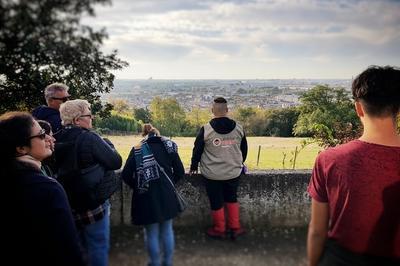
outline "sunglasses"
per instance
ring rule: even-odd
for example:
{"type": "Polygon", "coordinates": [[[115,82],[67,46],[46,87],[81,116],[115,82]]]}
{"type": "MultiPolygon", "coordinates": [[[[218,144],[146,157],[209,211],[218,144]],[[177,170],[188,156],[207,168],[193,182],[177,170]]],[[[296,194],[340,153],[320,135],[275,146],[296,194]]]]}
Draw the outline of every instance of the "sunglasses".
{"type": "Polygon", "coordinates": [[[39,133],[40,134],[34,135],[29,137],[28,140],[30,140],[34,138],[41,138],[39,139],[44,140],[46,137],[46,133],[44,129],[41,129],[39,133]]]}
{"type": "Polygon", "coordinates": [[[69,100],[69,97],[64,97],[60,98],[56,97],[51,97],[51,99],[56,100],[61,100],[59,101],[65,102],[69,100]]]}

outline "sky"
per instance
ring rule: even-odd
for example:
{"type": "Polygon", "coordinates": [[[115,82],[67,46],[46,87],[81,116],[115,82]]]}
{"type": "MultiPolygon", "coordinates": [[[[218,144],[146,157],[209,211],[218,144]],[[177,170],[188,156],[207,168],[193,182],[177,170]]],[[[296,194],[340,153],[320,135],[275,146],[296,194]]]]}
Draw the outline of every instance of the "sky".
{"type": "Polygon", "coordinates": [[[120,71],[113,72],[118,79],[205,79],[275,79],[308,78],[351,79],[370,65],[400,65],[400,0],[352,0],[338,1],[316,0],[144,0],[113,0],[112,5],[96,6],[96,17],[83,17],[81,23],[98,29],[104,27],[109,36],[101,50],[107,53],[117,48],[120,58],[128,62],[130,66],[120,71]]]}

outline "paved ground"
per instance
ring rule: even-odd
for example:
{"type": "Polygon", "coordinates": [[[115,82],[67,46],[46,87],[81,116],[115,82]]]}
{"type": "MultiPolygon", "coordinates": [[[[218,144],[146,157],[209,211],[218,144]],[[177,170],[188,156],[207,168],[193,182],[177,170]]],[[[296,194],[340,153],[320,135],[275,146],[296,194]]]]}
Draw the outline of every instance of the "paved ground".
{"type": "MultiPolygon", "coordinates": [[[[278,265],[287,266],[300,266],[306,264],[306,229],[289,229],[266,231],[260,231],[252,230],[246,235],[236,241],[226,240],[216,240],[206,237],[203,232],[175,227],[176,245],[174,260],[174,266],[229,266],[233,265],[238,266],[274,266],[278,265]]],[[[127,226],[128,227],[113,228],[112,235],[112,245],[110,257],[110,266],[142,266],[147,265],[147,256],[143,242],[143,233],[139,227],[127,226]]]]}

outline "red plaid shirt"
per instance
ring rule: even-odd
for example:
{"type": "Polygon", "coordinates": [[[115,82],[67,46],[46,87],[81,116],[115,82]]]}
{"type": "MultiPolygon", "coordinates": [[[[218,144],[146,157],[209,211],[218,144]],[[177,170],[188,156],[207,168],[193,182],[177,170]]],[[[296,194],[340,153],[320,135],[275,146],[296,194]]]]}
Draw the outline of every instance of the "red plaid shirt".
{"type": "Polygon", "coordinates": [[[77,212],[73,210],[73,214],[75,222],[78,228],[84,227],[86,225],[92,224],[100,220],[105,216],[106,210],[104,204],[103,204],[98,207],[92,210],[87,211],[82,213],[77,213],[77,212]]]}

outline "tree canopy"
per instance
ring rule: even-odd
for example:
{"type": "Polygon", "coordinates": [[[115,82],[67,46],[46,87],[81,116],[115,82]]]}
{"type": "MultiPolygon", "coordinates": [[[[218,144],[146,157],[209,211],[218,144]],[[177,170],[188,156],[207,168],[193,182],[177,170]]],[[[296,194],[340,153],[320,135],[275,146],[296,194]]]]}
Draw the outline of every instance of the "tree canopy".
{"type": "Polygon", "coordinates": [[[356,138],[359,134],[361,125],[354,109],[354,106],[348,92],[342,88],[331,88],[328,86],[319,85],[304,93],[300,98],[301,104],[299,107],[300,114],[294,129],[294,133],[298,136],[311,135],[324,146],[334,146],[338,144],[345,143],[351,139],[356,138]]]}
{"type": "Polygon", "coordinates": [[[154,97],[150,105],[150,109],[152,120],[153,125],[160,130],[160,133],[166,136],[179,136],[185,123],[185,113],[175,98],[169,98],[163,99],[159,97],[154,97]]]}
{"type": "Polygon", "coordinates": [[[265,110],[254,107],[240,107],[232,112],[232,117],[240,123],[243,127],[247,135],[252,136],[258,136],[265,135],[265,129],[266,115],[265,110]]]}
{"type": "Polygon", "coordinates": [[[96,31],[90,27],[81,25],[80,18],[84,14],[94,15],[93,5],[109,3],[109,0],[71,0],[67,1],[55,0],[2,0],[0,10],[0,113],[8,110],[23,109],[28,110],[44,102],[43,91],[48,84],[55,82],[62,82],[69,86],[71,95],[76,98],[85,98],[93,104],[93,109],[101,109],[99,93],[109,92],[113,87],[114,76],[109,70],[117,70],[127,66],[127,62],[118,59],[116,49],[109,54],[104,54],[100,49],[103,42],[107,35],[104,29],[96,31]]]}
{"type": "Polygon", "coordinates": [[[150,111],[146,108],[136,108],[135,110],[134,108],[133,114],[136,120],[141,121],[144,123],[151,123],[152,121],[152,119],[150,111]]]}
{"type": "Polygon", "coordinates": [[[266,135],[270,136],[293,137],[293,130],[294,126],[297,121],[299,114],[299,110],[295,107],[289,107],[287,108],[283,108],[268,110],[266,117],[266,123],[265,127],[266,135]]]}

